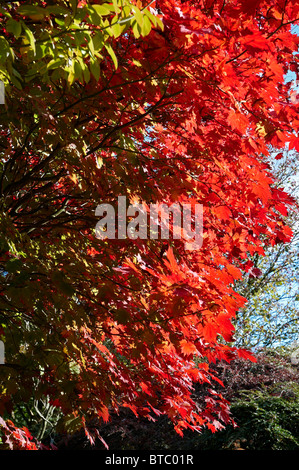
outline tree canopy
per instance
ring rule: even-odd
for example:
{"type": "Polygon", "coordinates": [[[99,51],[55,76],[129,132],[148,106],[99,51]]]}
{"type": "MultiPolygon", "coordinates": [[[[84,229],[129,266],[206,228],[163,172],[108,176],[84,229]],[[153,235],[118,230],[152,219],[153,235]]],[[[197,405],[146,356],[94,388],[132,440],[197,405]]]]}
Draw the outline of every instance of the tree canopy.
{"type": "MultiPolygon", "coordinates": [[[[1,2],[0,77],[5,86],[5,105],[0,105],[1,199],[1,250],[0,337],[5,345],[5,364],[0,365],[1,415],[5,417],[19,404],[44,397],[64,414],[58,426],[71,432],[95,417],[108,421],[109,411],[129,407],[136,416],[151,417],[166,413],[180,434],[187,428],[199,430],[203,425],[214,431],[231,422],[228,402],[213,388],[218,379],[208,365],[212,362],[240,357],[254,359],[249,352],[233,346],[233,318],[247,300],[234,290],[234,282],[245,274],[259,275],[250,258],[255,254],[263,255],[266,247],[290,241],[293,231],[285,224],[285,215],[295,201],[276,183],[268,162],[270,147],[298,149],[298,105],[284,76],[289,69],[298,74],[297,52],[299,37],[291,33],[291,25],[299,22],[298,0],[216,0],[102,1],[38,1],[1,2]],[[117,206],[118,196],[125,196],[130,203],[203,204],[203,246],[197,250],[187,250],[184,239],[99,239],[95,236],[96,208],[101,202],[117,206]],[[191,390],[194,382],[210,386],[204,406],[194,403],[191,390]]],[[[0,420],[10,446],[35,446],[27,430],[14,431],[13,422],[0,420]]]]}

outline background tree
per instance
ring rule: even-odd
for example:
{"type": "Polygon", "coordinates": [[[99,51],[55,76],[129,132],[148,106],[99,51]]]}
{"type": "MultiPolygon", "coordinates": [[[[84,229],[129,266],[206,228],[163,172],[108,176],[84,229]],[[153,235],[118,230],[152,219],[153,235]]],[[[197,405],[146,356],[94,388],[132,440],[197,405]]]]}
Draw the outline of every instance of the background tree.
{"type": "MultiPolygon", "coordinates": [[[[286,244],[280,244],[267,248],[265,256],[253,256],[252,261],[252,268],[242,280],[237,282],[237,290],[249,301],[237,315],[235,339],[237,344],[243,347],[256,348],[287,347],[298,340],[299,293],[298,284],[299,217],[298,206],[285,214],[288,225],[292,227],[294,233],[291,241],[286,244]]],[[[286,150],[278,153],[272,150],[276,156],[275,164],[273,164],[273,170],[277,180],[277,185],[282,186],[295,198],[298,205],[298,153],[286,150]]]]}
{"type": "MultiPolygon", "coordinates": [[[[291,198],[276,186],[267,161],[269,145],[283,149],[287,140],[298,151],[298,129],[297,104],[289,100],[290,85],[283,82],[283,76],[290,67],[298,73],[296,55],[299,39],[290,33],[291,24],[298,22],[299,6],[295,0],[265,2],[181,1],[93,3],[61,0],[57,2],[1,2],[1,77],[6,87],[6,103],[0,114],[1,180],[1,337],[5,342],[7,362],[1,366],[1,413],[6,419],[18,404],[41,400],[62,411],[61,428],[72,432],[82,425],[92,441],[85,423],[94,417],[107,421],[110,411],[127,407],[137,416],[152,418],[162,413],[169,417],[179,434],[185,429],[199,430],[203,425],[215,431],[231,421],[228,403],[214,387],[218,380],[209,366],[213,361],[252,356],[245,350],[232,346],[233,318],[246,301],[232,286],[251,266],[248,256],[264,253],[266,246],[289,241],[292,233],[284,221],[286,206],[292,204],[291,198]],[[186,250],[184,237],[180,240],[136,239],[97,240],[95,236],[95,210],[100,201],[117,205],[118,196],[126,196],[129,202],[204,205],[204,243],[200,250],[186,250]],[[193,401],[193,383],[210,386],[203,404],[193,401]]],[[[28,445],[30,437],[26,430],[15,431],[12,422],[0,421],[8,444],[28,445]]]]}

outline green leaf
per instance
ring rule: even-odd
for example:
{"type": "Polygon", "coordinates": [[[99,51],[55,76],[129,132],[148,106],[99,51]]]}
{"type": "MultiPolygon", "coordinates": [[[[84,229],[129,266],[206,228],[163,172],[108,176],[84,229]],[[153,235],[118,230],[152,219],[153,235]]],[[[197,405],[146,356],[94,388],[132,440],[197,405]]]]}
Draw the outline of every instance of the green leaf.
{"type": "Polygon", "coordinates": [[[101,17],[102,16],[106,16],[111,14],[111,6],[107,4],[97,5],[98,4],[94,4],[90,7],[95,11],[97,15],[101,17]]]}
{"type": "Polygon", "coordinates": [[[98,81],[100,76],[100,66],[97,60],[95,60],[90,63],[90,70],[96,81],[98,81]]]}
{"type": "Polygon", "coordinates": [[[11,81],[12,83],[17,89],[22,90],[22,85],[18,79],[14,76],[11,76],[11,81]]]}
{"type": "Polygon", "coordinates": [[[112,0],[113,2],[113,8],[116,14],[117,12],[117,14],[120,13],[121,10],[120,9],[118,6],[118,4],[117,0],[112,0]]]}
{"type": "Polygon", "coordinates": [[[142,11],[144,11],[144,18],[145,16],[145,15],[149,18],[153,25],[157,27],[158,25],[162,31],[163,29],[164,31],[164,25],[162,21],[158,16],[154,15],[147,9],[146,9],[142,11]]]}
{"type": "Polygon", "coordinates": [[[65,15],[69,14],[69,11],[63,7],[56,5],[51,5],[47,7],[48,12],[51,13],[59,15],[65,15]]]}
{"type": "Polygon", "coordinates": [[[150,21],[148,17],[144,15],[143,20],[143,24],[141,28],[141,30],[142,36],[146,36],[150,33],[152,26],[150,21]]]}
{"type": "Polygon", "coordinates": [[[94,50],[95,51],[97,52],[103,48],[104,44],[104,39],[103,34],[99,31],[97,31],[93,37],[92,38],[92,39],[94,50]]]}
{"type": "Polygon", "coordinates": [[[74,73],[75,71],[74,76],[75,80],[80,79],[82,78],[83,72],[81,64],[79,61],[75,61],[74,64],[74,73]]]}
{"type": "Polygon", "coordinates": [[[11,14],[4,9],[5,8],[0,7],[0,13],[10,18],[11,16],[11,14]]]}
{"type": "Polygon", "coordinates": [[[103,21],[102,26],[102,28],[106,30],[104,31],[109,34],[111,36],[113,36],[110,26],[110,23],[108,19],[107,18],[103,21]]]}
{"type": "Polygon", "coordinates": [[[146,14],[149,19],[150,19],[151,23],[153,23],[154,26],[157,26],[157,17],[151,13],[148,9],[145,9],[144,12],[144,18],[146,14]]]}
{"type": "Polygon", "coordinates": [[[131,18],[131,6],[129,5],[124,5],[122,8],[121,15],[122,19],[126,20],[130,18],[131,18]]]}
{"type": "Polygon", "coordinates": [[[137,24],[136,20],[133,20],[132,25],[132,30],[135,37],[137,40],[140,37],[141,33],[141,29],[139,25],[137,24]]]}
{"type": "Polygon", "coordinates": [[[70,2],[74,16],[76,15],[78,4],[78,0],[70,0],[70,2]]]}
{"type": "Polygon", "coordinates": [[[28,26],[23,22],[22,21],[23,28],[25,32],[25,34],[27,38],[34,53],[34,54],[36,53],[35,40],[34,36],[32,32],[28,26]]]}
{"type": "Polygon", "coordinates": [[[20,80],[22,80],[22,77],[20,73],[13,67],[12,66],[12,71],[14,76],[15,76],[20,80]]]}
{"type": "Polygon", "coordinates": [[[83,44],[85,40],[85,33],[81,31],[77,31],[74,35],[75,40],[76,44],[76,46],[80,49],[83,44]]]}
{"type": "Polygon", "coordinates": [[[90,81],[90,72],[88,68],[89,67],[85,67],[85,69],[83,71],[83,76],[86,84],[87,83],[90,81]]]}
{"type": "Polygon", "coordinates": [[[112,32],[114,37],[116,38],[120,36],[122,32],[122,29],[120,24],[118,23],[114,23],[113,25],[112,23],[110,28],[112,32]]]}
{"type": "Polygon", "coordinates": [[[21,5],[17,10],[17,12],[21,15],[31,17],[35,17],[42,18],[47,15],[48,15],[48,11],[47,9],[32,5],[21,5]]]}
{"type": "Polygon", "coordinates": [[[90,52],[93,57],[95,53],[94,44],[92,38],[89,34],[88,37],[88,47],[90,52]]]}
{"type": "Polygon", "coordinates": [[[11,18],[7,21],[6,26],[7,31],[11,33],[17,38],[19,37],[22,31],[22,26],[20,22],[15,20],[11,18]]]}
{"type": "Polygon", "coordinates": [[[156,16],[157,26],[159,26],[162,31],[164,31],[164,25],[161,19],[157,17],[156,16]]]}
{"type": "Polygon", "coordinates": [[[50,70],[55,69],[63,65],[64,65],[65,61],[64,59],[52,59],[47,65],[47,70],[50,70]]]}
{"type": "Polygon", "coordinates": [[[116,70],[118,67],[118,61],[114,51],[110,44],[105,44],[105,47],[113,61],[115,68],[116,70]]]}
{"type": "Polygon", "coordinates": [[[4,37],[0,37],[0,63],[5,63],[11,53],[11,50],[7,41],[4,37]]]}
{"type": "Polygon", "coordinates": [[[134,16],[137,22],[140,27],[141,29],[143,25],[143,15],[140,10],[136,7],[134,5],[133,11],[134,9],[134,16]]]}
{"type": "Polygon", "coordinates": [[[56,18],[55,17],[55,22],[58,26],[63,27],[65,26],[65,21],[64,19],[56,18]]]}

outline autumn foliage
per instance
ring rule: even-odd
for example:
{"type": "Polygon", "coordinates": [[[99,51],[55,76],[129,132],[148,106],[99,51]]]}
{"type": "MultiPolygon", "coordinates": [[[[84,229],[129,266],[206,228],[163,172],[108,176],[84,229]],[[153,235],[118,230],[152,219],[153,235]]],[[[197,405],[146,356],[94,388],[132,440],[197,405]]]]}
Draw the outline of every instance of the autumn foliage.
{"type": "Polygon", "coordinates": [[[13,2],[1,7],[1,79],[6,85],[6,102],[0,108],[1,194],[1,254],[0,333],[5,345],[6,363],[0,366],[1,415],[9,414],[16,404],[47,395],[64,414],[59,428],[74,431],[95,416],[107,421],[111,410],[129,407],[136,416],[153,417],[166,413],[180,434],[187,428],[199,430],[203,425],[214,431],[231,422],[228,403],[212,386],[218,380],[209,369],[209,363],[239,357],[254,360],[249,352],[233,347],[233,318],[246,300],[235,292],[232,284],[246,272],[258,275],[247,255],[263,254],[265,246],[288,241],[293,233],[283,222],[292,199],[276,185],[266,160],[271,147],[282,150],[287,143],[298,151],[298,106],[283,78],[288,69],[298,73],[297,49],[299,40],[290,30],[299,19],[298,0],[194,1],[162,0],[154,2],[65,2],[13,2]],[[117,196],[126,196],[129,202],[200,203],[204,208],[204,236],[201,250],[186,250],[184,240],[138,239],[99,240],[94,235],[96,206],[103,202],[117,206],[117,196]],[[193,383],[211,385],[203,407],[192,400],[193,383]]]}

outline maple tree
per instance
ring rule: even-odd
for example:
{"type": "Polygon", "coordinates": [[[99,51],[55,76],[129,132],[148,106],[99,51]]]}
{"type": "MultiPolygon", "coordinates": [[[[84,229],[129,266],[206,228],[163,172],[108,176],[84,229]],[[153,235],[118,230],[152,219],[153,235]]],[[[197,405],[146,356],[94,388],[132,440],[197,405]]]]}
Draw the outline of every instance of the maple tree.
{"type": "MultiPolygon", "coordinates": [[[[298,115],[296,99],[290,99],[290,85],[282,79],[289,68],[298,74],[297,50],[299,38],[291,33],[291,25],[298,22],[299,6],[295,0],[199,1],[160,0],[155,2],[118,0],[111,2],[61,1],[1,2],[0,79],[5,83],[6,101],[0,111],[1,187],[1,337],[5,344],[6,363],[1,366],[1,414],[10,413],[15,405],[48,395],[51,405],[62,410],[61,429],[72,431],[83,425],[92,442],[87,423],[94,416],[108,421],[110,409],[129,408],[138,416],[168,415],[179,433],[188,428],[199,430],[203,425],[214,431],[231,421],[228,402],[212,387],[217,378],[208,367],[211,362],[241,357],[253,359],[249,352],[233,346],[233,318],[246,300],[232,288],[234,281],[250,270],[256,274],[248,255],[263,254],[266,246],[289,241],[293,233],[283,220],[293,201],[284,190],[276,187],[268,164],[269,146],[298,149],[298,115]],[[204,208],[203,245],[200,250],[186,250],[184,240],[132,239],[99,240],[95,237],[96,207],[101,201],[116,206],[118,196],[126,196],[129,201],[202,204],[204,208]],[[204,406],[194,403],[191,386],[196,382],[211,385],[204,406]]],[[[13,425],[0,423],[9,443],[15,444],[13,425]]],[[[21,446],[26,447],[30,434],[19,431],[21,446]]]]}

